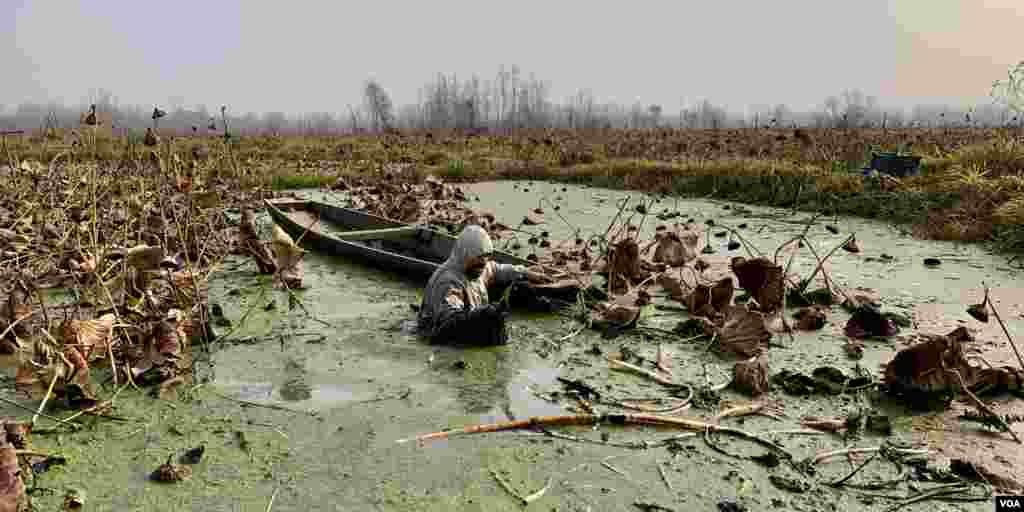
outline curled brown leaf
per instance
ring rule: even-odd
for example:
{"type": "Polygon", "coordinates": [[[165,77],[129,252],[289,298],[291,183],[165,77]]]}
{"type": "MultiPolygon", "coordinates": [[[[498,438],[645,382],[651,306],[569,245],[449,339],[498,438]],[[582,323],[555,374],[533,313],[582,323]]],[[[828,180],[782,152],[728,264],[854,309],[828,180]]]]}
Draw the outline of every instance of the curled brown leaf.
{"type": "Polygon", "coordinates": [[[724,312],[724,321],[718,332],[719,345],[721,349],[747,358],[755,356],[766,346],[772,335],[766,327],[763,315],[759,312],[751,311],[743,306],[728,306],[724,312]]]}
{"type": "Polygon", "coordinates": [[[768,375],[769,371],[767,354],[763,352],[758,355],[746,360],[740,361],[734,364],[732,386],[739,391],[749,394],[754,397],[760,396],[768,391],[769,387],[768,375]]]}
{"type": "Polygon", "coordinates": [[[825,309],[819,306],[802,307],[794,313],[794,317],[797,319],[796,328],[800,330],[818,330],[824,327],[827,320],[825,309]]]}
{"type": "Polygon", "coordinates": [[[668,232],[658,237],[657,243],[652,261],[658,263],[664,263],[671,267],[677,267],[682,266],[692,260],[696,259],[697,253],[693,248],[686,245],[677,233],[673,232],[668,232]]]}
{"type": "Polygon", "coordinates": [[[276,265],[279,271],[281,278],[289,288],[301,288],[304,271],[302,260],[306,252],[305,250],[295,244],[291,237],[279,226],[275,224],[273,230],[273,251],[276,257],[276,265]]]}
{"type": "Polygon", "coordinates": [[[5,439],[0,441],[0,512],[17,512],[26,501],[25,486],[21,476],[21,472],[15,446],[5,439]]]}
{"type": "Polygon", "coordinates": [[[730,263],[730,268],[738,278],[739,286],[748,292],[756,301],[761,312],[772,312],[781,307],[785,287],[784,282],[783,269],[781,265],[777,265],[767,258],[755,258],[749,260],[743,257],[733,257],[730,263]]]}

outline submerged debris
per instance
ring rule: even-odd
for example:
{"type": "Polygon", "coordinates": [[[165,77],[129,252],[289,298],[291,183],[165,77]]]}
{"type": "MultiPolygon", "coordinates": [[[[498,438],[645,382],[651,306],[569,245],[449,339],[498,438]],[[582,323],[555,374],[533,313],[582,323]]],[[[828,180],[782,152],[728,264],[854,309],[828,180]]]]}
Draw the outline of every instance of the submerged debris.
{"type": "Polygon", "coordinates": [[[853,339],[847,339],[844,344],[843,348],[847,355],[849,357],[853,359],[861,359],[865,348],[863,342],[853,339]]]}
{"type": "Polygon", "coordinates": [[[988,307],[990,299],[987,285],[985,288],[983,301],[981,303],[970,305],[967,309],[968,314],[977,320],[983,323],[987,323],[989,318],[989,309],[988,307]]]}
{"type": "Polygon", "coordinates": [[[672,331],[684,337],[705,336],[711,337],[716,334],[717,330],[715,324],[705,317],[695,317],[679,322],[672,331]]]}
{"type": "Polygon", "coordinates": [[[844,251],[855,254],[860,253],[861,249],[855,235],[851,235],[851,237],[841,246],[844,251]]]}
{"type": "Polygon", "coordinates": [[[72,488],[65,493],[62,510],[65,512],[73,512],[83,510],[86,502],[86,492],[80,489],[72,488]]]}
{"type": "Polygon", "coordinates": [[[173,455],[171,455],[166,462],[158,467],[150,476],[151,479],[158,482],[171,483],[178,482],[189,479],[192,475],[192,471],[190,467],[186,465],[181,465],[172,463],[173,455]]]}
{"type": "Polygon", "coordinates": [[[22,479],[18,457],[14,445],[4,439],[0,441],[0,510],[14,512],[21,509],[27,498],[25,485],[22,479]]]}
{"type": "Polygon", "coordinates": [[[824,327],[827,320],[825,309],[819,306],[811,306],[802,308],[795,312],[793,316],[797,319],[796,328],[800,330],[819,330],[824,327]]]}
{"type": "Polygon", "coordinates": [[[768,357],[766,353],[762,353],[749,359],[742,361],[736,363],[733,370],[733,378],[732,385],[739,391],[744,392],[754,397],[759,396],[767,392],[769,388],[768,373],[768,357]]]}
{"type": "Polygon", "coordinates": [[[640,315],[640,306],[633,304],[625,304],[619,301],[609,303],[605,302],[596,304],[594,310],[591,314],[591,324],[596,328],[604,332],[606,337],[614,337],[626,330],[635,327],[640,315]]]}
{"type": "Polygon", "coordinates": [[[684,302],[691,313],[697,316],[701,316],[713,319],[720,318],[731,304],[733,299],[734,289],[732,278],[727,277],[720,280],[710,287],[699,283],[685,299],[684,302]]]}
{"type": "Polygon", "coordinates": [[[607,258],[608,263],[607,268],[608,278],[611,282],[611,290],[616,293],[624,293],[637,283],[646,277],[641,265],[640,251],[637,242],[631,238],[625,238],[609,248],[607,258]]]}
{"type": "Polygon", "coordinates": [[[782,306],[784,287],[783,269],[781,265],[777,265],[766,258],[756,258],[748,260],[743,257],[733,257],[730,263],[730,267],[737,277],[739,282],[739,287],[748,292],[758,304],[758,309],[763,312],[768,313],[778,310],[782,306]]]}
{"type": "Polygon", "coordinates": [[[988,310],[986,303],[976,304],[970,305],[967,309],[968,314],[980,322],[987,323],[989,319],[989,315],[988,310]]]}
{"type": "Polygon", "coordinates": [[[200,445],[185,452],[180,459],[181,464],[190,464],[194,465],[200,463],[205,452],[205,445],[200,445]]]}
{"type": "Polygon", "coordinates": [[[925,341],[899,351],[890,362],[883,366],[883,383],[892,394],[933,394],[950,392],[959,388],[958,380],[950,372],[958,372],[969,385],[975,379],[975,371],[966,357],[963,344],[960,339],[949,336],[936,336],[932,335],[925,341]]]}
{"type": "Polygon", "coordinates": [[[748,510],[747,506],[735,500],[731,499],[724,499],[719,501],[717,505],[718,512],[747,512],[748,510]]]}
{"type": "Polygon", "coordinates": [[[43,461],[36,462],[31,465],[32,472],[35,474],[41,474],[47,472],[51,467],[64,465],[68,462],[65,457],[56,456],[46,457],[43,461]]]}
{"type": "Polygon", "coordinates": [[[770,381],[792,395],[801,396],[811,395],[817,393],[838,394],[865,389],[874,386],[873,382],[869,377],[863,376],[850,377],[838,368],[830,366],[822,366],[814,369],[810,375],[800,372],[785,369],[771,376],[770,381]]]}
{"type": "Polygon", "coordinates": [[[893,429],[891,419],[889,416],[880,414],[872,414],[867,417],[865,426],[868,431],[878,435],[888,436],[892,435],[893,429]]]}
{"type": "Polygon", "coordinates": [[[1021,494],[1024,490],[1024,484],[1013,478],[1008,475],[1001,474],[979,463],[963,459],[951,459],[949,465],[950,472],[967,480],[982,483],[993,486],[997,490],[1004,493],[1021,494]]]}
{"type": "Polygon", "coordinates": [[[697,258],[696,246],[700,243],[696,232],[688,231],[681,234],[674,231],[669,231],[662,234],[656,234],[656,239],[657,243],[652,261],[658,263],[664,263],[670,267],[679,267],[697,258]]]}
{"type": "Polygon", "coordinates": [[[666,272],[658,274],[658,284],[669,293],[669,298],[676,301],[683,302],[687,301],[687,294],[682,279],[666,272]]]}
{"type": "Polygon", "coordinates": [[[801,420],[801,425],[810,428],[830,432],[839,432],[847,430],[851,427],[851,419],[848,417],[834,416],[804,416],[801,420]]]}
{"type": "Polygon", "coordinates": [[[880,337],[884,337],[893,336],[899,333],[899,328],[891,317],[884,315],[876,305],[872,304],[862,304],[856,308],[852,316],[848,321],[844,328],[845,334],[853,338],[880,337]]]}
{"type": "Polygon", "coordinates": [[[750,311],[746,306],[727,306],[724,312],[724,321],[718,331],[718,337],[719,347],[723,350],[747,358],[753,357],[766,348],[772,334],[765,326],[764,316],[760,312],[750,311]]]}

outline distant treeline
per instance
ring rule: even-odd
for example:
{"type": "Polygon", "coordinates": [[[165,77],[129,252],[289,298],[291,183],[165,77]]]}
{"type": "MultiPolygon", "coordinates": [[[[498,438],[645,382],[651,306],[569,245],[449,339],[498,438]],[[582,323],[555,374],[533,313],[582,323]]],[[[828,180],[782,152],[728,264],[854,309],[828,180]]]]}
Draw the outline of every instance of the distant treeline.
{"type": "Polygon", "coordinates": [[[53,128],[77,128],[93,103],[102,122],[117,133],[153,127],[152,111],[157,106],[168,114],[157,122],[160,132],[203,133],[224,131],[224,116],[231,132],[241,134],[290,134],[323,135],[391,129],[447,129],[507,131],[517,129],[560,128],[580,129],[631,128],[638,129],[662,127],[704,129],[748,127],[813,127],[817,128],[1015,126],[1024,123],[1012,110],[992,103],[967,108],[942,105],[919,105],[908,110],[881,106],[876,98],[854,89],[826,98],[815,111],[797,112],[782,104],[752,107],[744,114],[733,113],[707,99],[675,112],[666,111],[661,105],[637,103],[626,105],[598,102],[591,91],[585,89],[560,103],[550,99],[550,84],[531,75],[525,78],[517,67],[502,68],[491,81],[474,76],[466,80],[440,74],[420,89],[418,103],[394,106],[383,84],[371,80],[362,85],[362,103],[342,106],[339,110],[298,114],[275,112],[236,114],[228,106],[223,114],[203,106],[187,109],[180,100],[178,105],[131,106],[120,104],[110,90],[97,90],[81,105],[24,103],[0,115],[0,128],[30,130],[53,128]]]}

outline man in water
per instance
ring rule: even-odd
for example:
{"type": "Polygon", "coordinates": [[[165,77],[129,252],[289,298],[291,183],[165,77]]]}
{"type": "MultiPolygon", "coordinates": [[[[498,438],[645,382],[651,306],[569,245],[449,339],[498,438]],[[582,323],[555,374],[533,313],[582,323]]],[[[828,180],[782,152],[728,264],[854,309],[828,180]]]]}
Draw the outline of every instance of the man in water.
{"type": "Polygon", "coordinates": [[[504,325],[507,312],[500,306],[489,303],[488,286],[503,287],[524,279],[533,283],[551,282],[547,276],[529,270],[522,266],[496,263],[489,258],[494,249],[488,233],[480,226],[470,225],[463,230],[449,258],[437,269],[428,282],[417,318],[420,331],[430,337],[433,342],[467,345],[493,345],[507,342],[504,325]]]}

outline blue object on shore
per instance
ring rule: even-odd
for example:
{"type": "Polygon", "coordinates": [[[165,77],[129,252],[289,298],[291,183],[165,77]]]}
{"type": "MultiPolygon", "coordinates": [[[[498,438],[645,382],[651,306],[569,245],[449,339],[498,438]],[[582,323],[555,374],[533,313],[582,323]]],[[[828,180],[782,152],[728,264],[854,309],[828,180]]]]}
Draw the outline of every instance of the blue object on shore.
{"type": "Polygon", "coordinates": [[[866,170],[865,175],[869,175],[867,171],[876,171],[898,177],[915,176],[920,175],[920,165],[922,158],[921,156],[901,155],[897,153],[877,152],[872,152],[872,157],[870,168],[866,170]]]}

